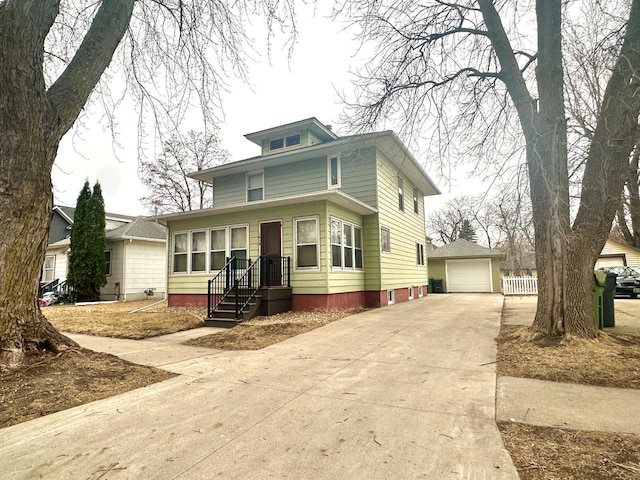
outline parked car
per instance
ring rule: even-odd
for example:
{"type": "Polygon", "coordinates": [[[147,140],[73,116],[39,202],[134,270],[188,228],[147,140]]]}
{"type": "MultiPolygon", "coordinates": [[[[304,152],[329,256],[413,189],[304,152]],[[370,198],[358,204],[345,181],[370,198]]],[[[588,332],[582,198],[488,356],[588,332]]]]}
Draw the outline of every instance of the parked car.
{"type": "Polygon", "coordinates": [[[640,273],[632,267],[620,266],[616,266],[612,267],[605,267],[598,269],[610,273],[617,274],[615,293],[618,295],[627,295],[633,298],[637,298],[640,293],[640,273]]]}
{"type": "Polygon", "coordinates": [[[58,302],[59,298],[57,294],[54,292],[45,292],[42,297],[39,301],[40,306],[47,306],[52,305],[58,302]]]}

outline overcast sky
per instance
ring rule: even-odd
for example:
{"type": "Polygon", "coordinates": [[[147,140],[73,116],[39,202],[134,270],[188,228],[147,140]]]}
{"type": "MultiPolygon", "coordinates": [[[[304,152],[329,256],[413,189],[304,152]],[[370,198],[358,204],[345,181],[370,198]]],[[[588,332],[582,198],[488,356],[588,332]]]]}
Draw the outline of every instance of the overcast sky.
{"type": "MultiPolygon", "coordinates": [[[[342,110],[336,91],[350,90],[350,70],[355,70],[362,62],[357,43],[351,40],[351,32],[344,31],[344,25],[333,23],[317,12],[314,17],[312,9],[299,9],[299,37],[291,63],[288,62],[286,51],[273,51],[270,65],[265,55],[258,63],[251,64],[250,80],[251,86],[239,81],[231,82],[232,90],[223,96],[224,121],[220,123],[223,146],[229,151],[234,161],[260,154],[259,147],[244,138],[244,134],[314,116],[323,123],[333,125],[335,131],[340,134],[342,126],[337,122],[342,110]]],[[[137,118],[132,107],[130,115],[119,115],[118,145],[114,145],[110,130],[99,122],[99,112],[92,112],[85,116],[81,127],[69,132],[61,142],[53,172],[54,204],[73,206],[86,178],[93,184],[97,179],[101,183],[107,212],[133,215],[146,214],[138,199],[147,193],[138,177],[137,118]]],[[[150,144],[146,153],[152,159],[155,151],[150,144]]],[[[196,124],[188,127],[196,130],[204,129],[196,124]]],[[[438,184],[437,179],[432,172],[428,172],[438,184]]]]}

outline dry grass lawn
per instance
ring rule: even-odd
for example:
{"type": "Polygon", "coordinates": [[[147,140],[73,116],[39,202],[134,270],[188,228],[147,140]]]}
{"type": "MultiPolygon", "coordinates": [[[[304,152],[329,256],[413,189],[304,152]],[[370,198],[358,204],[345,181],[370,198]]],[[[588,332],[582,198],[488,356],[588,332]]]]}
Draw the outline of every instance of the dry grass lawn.
{"type": "Polygon", "coordinates": [[[146,305],[150,305],[158,300],[151,301],[123,302],[76,306],[57,305],[43,308],[42,310],[47,319],[59,330],[67,332],[119,338],[138,339],[148,338],[203,326],[205,308],[179,307],[167,307],[165,301],[146,310],[134,313],[129,313],[146,305]]]}

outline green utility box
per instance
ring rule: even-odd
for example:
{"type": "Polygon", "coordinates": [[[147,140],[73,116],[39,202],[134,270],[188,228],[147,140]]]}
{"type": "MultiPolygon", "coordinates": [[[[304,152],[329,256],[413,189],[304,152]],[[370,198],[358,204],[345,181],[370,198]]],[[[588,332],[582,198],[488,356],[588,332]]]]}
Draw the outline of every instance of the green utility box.
{"type": "Polygon", "coordinates": [[[606,285],[607,276],[605,272],[601,271],[596,271],[594,274],[592,292],[593,309],[594,309],[596,325],[598,329],[603,329],[604,323],[604,292],[606,285]]]}

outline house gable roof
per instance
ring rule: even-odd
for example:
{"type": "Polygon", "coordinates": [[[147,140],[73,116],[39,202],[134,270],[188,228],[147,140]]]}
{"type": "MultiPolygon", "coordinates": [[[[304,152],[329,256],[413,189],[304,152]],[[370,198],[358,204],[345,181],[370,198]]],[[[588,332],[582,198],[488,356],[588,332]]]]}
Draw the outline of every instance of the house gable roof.
{"type": "Polygon", "coordinates": [[[249,172],[253,170],[292,163],[317,156],[333,154],[341,151],[354,150],[369,147],[375,147],[407,177],[411,179],[415,186],[425,195],[436,195],[441,193],[425,171],[393,131],[387,131],[338,137],[334,140],[301,148],[263,156],[258,156],[221,165],[208,169],[189,174],[191,178],[211,184],[215,178],[235,174],[249,172]]]}
{"type": "MultiPolygon", "coordinates": [[[[53,207],[53,211],[56,212],[70,224],[74,223],[74,217],[76,208],[67,206],[57,205],[53,207]]],[[[105,218],[109,220],[125,222],[129,222],[133,221],[137,217],[133,216],[105,212],[105,218]]]]}
{"type": "Polygon", "coordinates": [[[481,246],[464,239],[459,239],[449,244],[445,245],[428,252],[428,259],[449,259],[472,258],[485,258],[489,257],[494,258],[504,258],[505,256],[503,252],[481,246]]]}
{"type": "Polygon", "coordinates": [[[133,221],[116,228],[107,232],[106,235],[107,240],[123,240],[132,239],[154,241],[160,241],[164,242],[166,239],[166,227],[156,222],[147,220],[142,217],[136,217],[133,221]]]}

